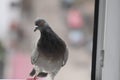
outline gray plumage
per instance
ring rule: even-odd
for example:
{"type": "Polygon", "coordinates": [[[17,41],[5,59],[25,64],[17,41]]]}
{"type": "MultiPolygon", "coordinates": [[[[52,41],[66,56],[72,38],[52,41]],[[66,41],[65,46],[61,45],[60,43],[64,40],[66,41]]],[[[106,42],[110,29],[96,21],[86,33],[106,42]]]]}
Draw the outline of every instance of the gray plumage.
{"type": "Polygon", "coordinates": [[[30,75],[33,76],[33,75],[39,77],[46,77],[47,75],[51,75],[51,77],[53,80],[55,76],[61,68],[63,66],[66,64],[68,57],[68,51],[66,47],[66,45],[62,39],[55,33],[45,21],[46,20],[40,19],[36,21],[35,24],[37,26],[34,31],[39,30],[41,34],[41,35],[40,39],[39,39],[35,49],[33,52],[32,56],[31,57],[31,63],[35,66],[31,72],[30,75]]]}

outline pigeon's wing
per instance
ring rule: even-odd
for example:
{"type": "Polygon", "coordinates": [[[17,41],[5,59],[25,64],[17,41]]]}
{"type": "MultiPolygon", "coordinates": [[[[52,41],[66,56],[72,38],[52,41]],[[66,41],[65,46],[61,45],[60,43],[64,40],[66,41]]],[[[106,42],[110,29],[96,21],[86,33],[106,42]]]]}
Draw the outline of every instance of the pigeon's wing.
{"type": "Polygon", "coordinates": [[[31,63],[34,64],[36,63],[39,57],[39,51],[38,53],[37,49],[35,49],[32,54],[31,59],[31,63]]]}
{"type": "Polygon", "coordinates": [[[68,49],[66,49],[66,51],[64,55],[63,65],[62,65],[63,67],[66,63],[68,59],[68,49]]]}

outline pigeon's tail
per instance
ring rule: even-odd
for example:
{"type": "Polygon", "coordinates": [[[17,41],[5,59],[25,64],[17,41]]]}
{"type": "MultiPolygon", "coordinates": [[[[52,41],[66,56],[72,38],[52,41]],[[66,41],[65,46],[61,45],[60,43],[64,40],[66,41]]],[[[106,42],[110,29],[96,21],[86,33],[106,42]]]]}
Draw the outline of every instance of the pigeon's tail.
{"type": "Polygon", "coordinates": [[[36,76],[39,77],[47,77],[48,73],[42,72],[41,72],[36,76]]]}
{"type": "Polygon", "coordinates": [[[33,68],[31,72],[30,71],[30,76],[34,76],[36,72],[34,68],[33,68]]]}

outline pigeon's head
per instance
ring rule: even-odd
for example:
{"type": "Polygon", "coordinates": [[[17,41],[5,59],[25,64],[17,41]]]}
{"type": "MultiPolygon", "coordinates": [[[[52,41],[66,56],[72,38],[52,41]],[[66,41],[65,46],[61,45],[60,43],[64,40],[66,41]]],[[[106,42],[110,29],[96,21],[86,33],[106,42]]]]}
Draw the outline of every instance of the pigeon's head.
{"type": "Polygon", "coordinates": [[[35,23],[36,29],[35,27],[34,31],[39,30],[40,30],[45,27],[46,27],[47,23],[46,21],[42,19],[39,19],[35,21],[35,23]]]}

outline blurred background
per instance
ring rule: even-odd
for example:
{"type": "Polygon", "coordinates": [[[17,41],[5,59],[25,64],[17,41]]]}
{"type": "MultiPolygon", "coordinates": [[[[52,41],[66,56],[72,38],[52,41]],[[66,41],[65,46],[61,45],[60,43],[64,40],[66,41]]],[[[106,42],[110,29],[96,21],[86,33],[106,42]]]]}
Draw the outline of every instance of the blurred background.
{"type": "Polygon", "coordinates": [[[0,79],[6,78],[7,79],[24,79],[28,77],[32,67],[30,60],[30,56],[35,46],[40,34],[37,32],[34,33],[34,21],[39,18],[45,19],[52,28],[66,43],[68,47],[69,51],[69,58],[67,63],[65,67],[63,67],[57,75],[55,79],[56,80],[73,80],[77,79],[82,80],[90,80],[91,74],[91,70],[92,50],[93,28],[94,16],[94,0],[1,0],[0,5],[0,79]]]}

